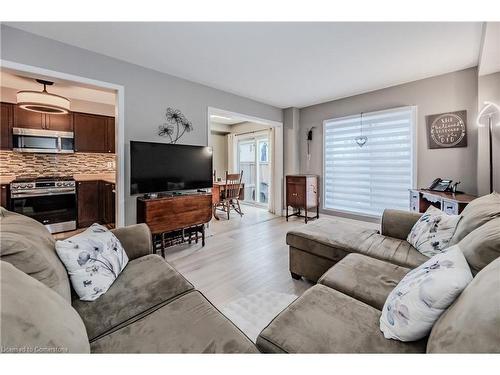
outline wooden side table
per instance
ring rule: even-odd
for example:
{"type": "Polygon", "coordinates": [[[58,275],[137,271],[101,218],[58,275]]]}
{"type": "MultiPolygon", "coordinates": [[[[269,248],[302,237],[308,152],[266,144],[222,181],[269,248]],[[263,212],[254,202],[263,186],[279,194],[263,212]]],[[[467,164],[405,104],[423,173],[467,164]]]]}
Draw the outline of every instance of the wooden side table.
{"type": "Polygon", "coordinates": [[[295,216],[304,218],[306,223],[311,219],[315,219],[319,218],[319,176],[315,175],[286,175],[286,221],[290,216],[295,216]],[[310,210],[316,210],[316,215],[311,217],[307,215],[310,210]],[[293,208],[293,213],[289,214],[289,207],[293,208]],[[300,213],[303,208],[304,214],[300,213]]]}

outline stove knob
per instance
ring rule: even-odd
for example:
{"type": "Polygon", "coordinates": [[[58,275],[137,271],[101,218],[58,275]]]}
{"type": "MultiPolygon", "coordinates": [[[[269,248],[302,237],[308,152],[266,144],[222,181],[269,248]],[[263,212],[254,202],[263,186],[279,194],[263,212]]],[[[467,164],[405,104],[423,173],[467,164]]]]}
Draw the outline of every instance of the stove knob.
{"type": "Polygon", "coordinates": [[[64,185],[62,184],[64,183],[58,182],[57,181],[56,186],[60,187],[64,185]]]}

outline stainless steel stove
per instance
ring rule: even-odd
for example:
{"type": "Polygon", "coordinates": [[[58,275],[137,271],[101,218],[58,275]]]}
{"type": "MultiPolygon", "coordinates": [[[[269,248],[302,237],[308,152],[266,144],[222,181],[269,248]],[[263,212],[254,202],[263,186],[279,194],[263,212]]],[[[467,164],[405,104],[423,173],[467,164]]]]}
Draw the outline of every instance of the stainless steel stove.
{"type": "Polygon", "coordinates": [[[77,213],[76,198],[76,183],[72,177],[60,176],[50,176],[37,178],[27,177],[22,177],[15,180],[10,184],[11,196],[11,207],[13,211],[31,217],[45,225],[51,233],[67,231],[76,229],[76,217],[77,213]]]}

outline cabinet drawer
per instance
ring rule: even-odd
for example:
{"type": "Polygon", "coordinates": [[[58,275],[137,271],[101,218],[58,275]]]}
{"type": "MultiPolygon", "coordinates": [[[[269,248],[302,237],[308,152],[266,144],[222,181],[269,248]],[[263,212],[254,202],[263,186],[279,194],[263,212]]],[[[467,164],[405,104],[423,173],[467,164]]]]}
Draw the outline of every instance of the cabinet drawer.
{"type": "Polygon", "coordinates": [[[287,178],[287,184],[299,184],[303,185],[307,182],[306,181],[305,177],[289,176],[287,178]]]}

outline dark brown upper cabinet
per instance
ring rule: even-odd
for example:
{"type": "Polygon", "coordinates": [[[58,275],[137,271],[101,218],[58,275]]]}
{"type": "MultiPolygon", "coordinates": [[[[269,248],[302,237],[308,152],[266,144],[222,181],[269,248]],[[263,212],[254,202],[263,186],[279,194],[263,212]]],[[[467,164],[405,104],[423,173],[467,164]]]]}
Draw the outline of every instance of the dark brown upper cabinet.
{"type": "Polygon", "coordinates": [[[14,110],[14,127],[33,129],[37,129],[73,132],[73,117],[71,113],[67,114],[47,114],[30,111],[21,108],[15,105],[14,110]]]}
{"type": "Polygon", "coordinates": [[[10,103],[5,103],[1,102],[1,108],[0,112],[1,116],[0,121],[0,149],[5,150],[12,150],[12,137],[13,117],[14,105],[10,103]]]}
{"type": "Polygon", "coordinates": [[[107,125],[106,134],[106,142],[107,152],[110,153],[115,153],[115,118],[113,117],[108,117],[106,127],[107,125]]]}
{"type": "Polygon", "coordinates": [[[115,153],[114,140],[114,118],[112,117],[74,112],[73,115],[73,119],[75,142],[75,152],[115,153]]]}

